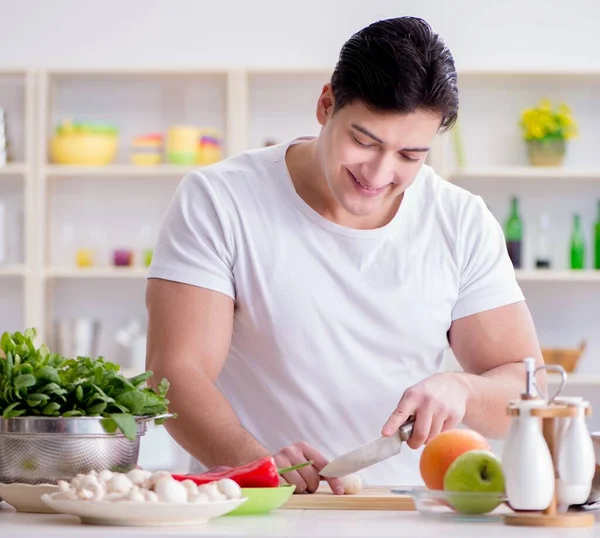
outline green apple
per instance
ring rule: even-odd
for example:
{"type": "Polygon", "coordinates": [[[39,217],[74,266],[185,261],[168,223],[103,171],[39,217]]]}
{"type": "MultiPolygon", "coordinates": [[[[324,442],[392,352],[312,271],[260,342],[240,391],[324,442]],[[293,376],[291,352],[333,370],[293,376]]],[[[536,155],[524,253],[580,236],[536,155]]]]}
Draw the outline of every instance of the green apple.
{"type": "Polygon", "coordinates": [[[457,457],[449,467],[444,477],[444,491],[457,492],[457,495],[448,495],[448,501],[456,511],[466,514],[482,514],[490,512],[502,503],[501,495],[505,489],[505,481],[501,463],[498,457],[492,452],[488,450],[470,450],[457,457]]]}

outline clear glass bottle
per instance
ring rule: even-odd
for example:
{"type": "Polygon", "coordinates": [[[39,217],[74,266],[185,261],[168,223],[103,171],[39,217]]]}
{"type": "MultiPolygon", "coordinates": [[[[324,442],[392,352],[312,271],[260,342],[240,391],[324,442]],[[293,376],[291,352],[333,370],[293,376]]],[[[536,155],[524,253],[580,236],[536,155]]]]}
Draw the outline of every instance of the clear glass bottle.
{"type": "Polygon", "coordinates": [[[550,269],[552,264],[551,259],[550,244],[551,246],[550,231],[550,218],[547,213],[543,213],[540,217],[538,225],[538,232],[536,244],[536,252],[535,265],[537,269],[550,269]]]}

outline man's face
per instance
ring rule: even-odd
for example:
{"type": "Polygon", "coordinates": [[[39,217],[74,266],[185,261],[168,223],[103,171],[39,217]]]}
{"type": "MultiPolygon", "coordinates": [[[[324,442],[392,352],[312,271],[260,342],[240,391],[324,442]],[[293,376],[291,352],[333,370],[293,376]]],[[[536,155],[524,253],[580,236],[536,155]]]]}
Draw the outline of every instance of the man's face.
{"type": "Polygon", "coordinates": [[[317,118],[322,126],[318,150],[318,157],[331,194],[347,213],[357,217],[376,216],[378,212],[388,211],[397,197],[413,182],[425,159],[440,125],[441,115],[419,110],[410,114],[382,114],[371,111],[363,104],[358,102],[346,106],[333,115],[333,96],[329,86],[325,86],[318,103],[317,118]]]}

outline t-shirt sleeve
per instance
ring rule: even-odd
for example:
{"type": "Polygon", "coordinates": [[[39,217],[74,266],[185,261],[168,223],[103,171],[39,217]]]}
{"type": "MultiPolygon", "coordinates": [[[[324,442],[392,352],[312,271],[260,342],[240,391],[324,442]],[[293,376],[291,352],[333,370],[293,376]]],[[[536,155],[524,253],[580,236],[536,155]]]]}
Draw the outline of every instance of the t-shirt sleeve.
{"type": "Polygon", "coordinates": [[[213,290],[227,295],[235,299],[235,284],[233,271],[234,259],[234,244],[225,209],[226,200],[218,195],[215,185],[199,172],[195,171],[189,173],[182,179],[173,196],[161,225],[155,250],[148,274],[148,278],[159,278],[188,284],[213,290]]]}
{"type": "Polygon", "coordinates": [[[516,278],[514,268],[507,251],[504,235],[501,226],[486,206],[481,197],[476,197],[469,208],[460,228],[460,244],[458,249],[461,262],[460,280],[457,300],[452,313],[453,320],[473,314],[524,300],[524,296],[516,278]]]}

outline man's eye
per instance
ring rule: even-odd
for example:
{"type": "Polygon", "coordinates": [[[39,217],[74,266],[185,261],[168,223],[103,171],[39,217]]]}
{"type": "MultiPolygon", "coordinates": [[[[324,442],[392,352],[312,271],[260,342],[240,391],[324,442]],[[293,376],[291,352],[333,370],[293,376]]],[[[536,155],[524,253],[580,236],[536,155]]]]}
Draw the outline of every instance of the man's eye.
{"type": "Polygon", "coordinates": [[[370,145],[369,144],[365,144],[360,141],[354,136],[352,136],[353,141],[358,145],[364,148],[370,147],[370,145]]]}

